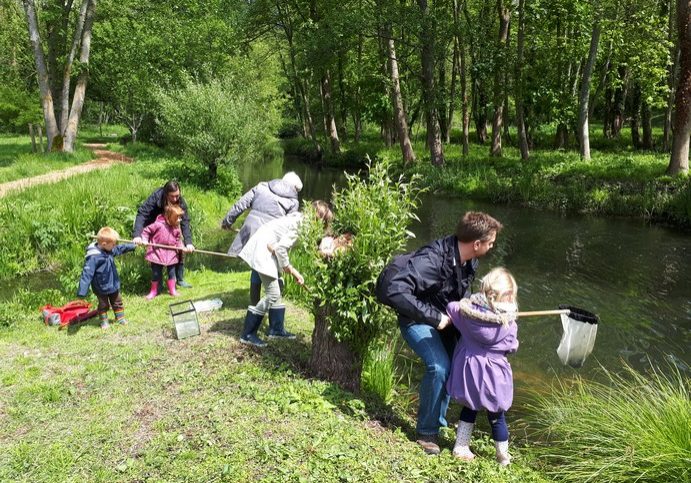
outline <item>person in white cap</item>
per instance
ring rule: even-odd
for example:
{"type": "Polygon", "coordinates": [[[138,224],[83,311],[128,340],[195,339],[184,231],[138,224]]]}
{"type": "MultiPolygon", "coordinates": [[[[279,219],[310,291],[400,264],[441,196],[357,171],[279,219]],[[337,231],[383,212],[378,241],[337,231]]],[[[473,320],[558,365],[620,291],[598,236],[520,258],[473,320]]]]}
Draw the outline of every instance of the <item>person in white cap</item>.
{"type": "MultiPolygon", "coordinates": [[[[302,188],[302,181],[296,173],[291,171],[285,174],[282,178],[260,183],[242,196],[230,209],[220,224],[223,229],[229,230],[240,215],[249,209],[250,211],[228,251],[230,256],[238,256],[249,239],[263,224],[274,219],[279,218],[298,211],[299,206],[298,195],[302,188]]],[[[261,279],[256,271],[252,270],[250,282],[250,305],[256,305],[260,298],[261,279]]]]}

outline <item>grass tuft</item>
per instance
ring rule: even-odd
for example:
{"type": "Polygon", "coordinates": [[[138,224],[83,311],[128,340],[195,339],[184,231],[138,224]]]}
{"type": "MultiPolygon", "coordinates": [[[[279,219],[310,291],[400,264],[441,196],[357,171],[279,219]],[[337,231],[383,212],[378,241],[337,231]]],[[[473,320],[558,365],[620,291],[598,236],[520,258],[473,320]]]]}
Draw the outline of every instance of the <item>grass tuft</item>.
{"type": "Polygon", "coordinates": [[[689,378],[674,367],[667,368],[664,374],[660,368],[651,368],[647,374],[641,374],[626,364],[621,375],[601,368],[606,378],[605,382],[592,382],[578,378],[571,384],[561,383],[548,395],[536,395],[535,403],[530,406],[529,424],[536,426],[542,442],[531,450],[544,464],[543,471],[561,481],[574,482],[602,481],[617,482],[636,482],[687,481],[691,478],[691,407],[689,378]]]}

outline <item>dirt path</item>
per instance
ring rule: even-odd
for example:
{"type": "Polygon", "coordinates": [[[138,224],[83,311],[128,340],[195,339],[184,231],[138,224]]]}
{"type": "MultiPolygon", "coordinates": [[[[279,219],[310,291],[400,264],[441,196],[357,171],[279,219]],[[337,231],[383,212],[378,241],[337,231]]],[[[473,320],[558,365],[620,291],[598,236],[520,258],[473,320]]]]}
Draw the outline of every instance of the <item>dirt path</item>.
{"type": "Polygon", "coordinates": [[[88,172],[94,170],[107,168],[116,163],[128,163],[133,161],[131,158],[105,149],[106,145],[94,143],[83,145],[87,148],[93,151],[97,158],[85,163],[67,168],[62,170],[54,171],[45,174],[0,184],[0,198],[11,192],[21,191],[31,186],[56,182],[68,178],[77,174],[88,172]]]}

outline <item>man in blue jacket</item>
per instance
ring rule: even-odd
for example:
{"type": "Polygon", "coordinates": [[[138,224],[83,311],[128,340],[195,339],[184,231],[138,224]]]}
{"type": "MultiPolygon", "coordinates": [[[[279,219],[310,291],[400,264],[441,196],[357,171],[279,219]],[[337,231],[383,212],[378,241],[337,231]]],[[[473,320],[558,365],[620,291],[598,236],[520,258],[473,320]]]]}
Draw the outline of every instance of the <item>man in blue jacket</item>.
{"type": "Polygon", "coordinates": [[[417,425],[417,442],[427,454],[439,454],[438,436],[440,427],[447,425],[446,416],[450,398],[445,387],[458,334],[446,313],[446,304],[470,296],[472,283],[479,264],[478,259],[486,254],[493,246],[497,235],[503,227],[499,221],[482,212],[467,212],[458,223],[455,234],[436,240],[412,253],[397,257],[383,272],[379,284],[383,297],[397,312],[400,331],[405,341],[427,366],[419,390],[419,405],[417,425]]]}

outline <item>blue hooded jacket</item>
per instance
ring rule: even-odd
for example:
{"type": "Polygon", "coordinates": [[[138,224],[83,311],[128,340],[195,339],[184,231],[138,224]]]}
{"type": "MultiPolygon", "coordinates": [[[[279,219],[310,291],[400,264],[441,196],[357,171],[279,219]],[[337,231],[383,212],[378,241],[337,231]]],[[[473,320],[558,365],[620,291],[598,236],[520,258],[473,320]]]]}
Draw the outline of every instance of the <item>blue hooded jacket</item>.
{"type": "Polygon", "coordinates": [[[84,265],[77,294],[78,297],[86,297],[90,284],[94,293],[98,295],[108,295],[119,291],[120,287],[120,281],[113,257],[135,250],[136,246],[130,243],[117,245],[110,253],[100,248],[95,241],[87,247],[84,265]]]}

